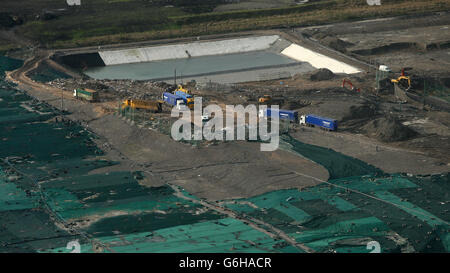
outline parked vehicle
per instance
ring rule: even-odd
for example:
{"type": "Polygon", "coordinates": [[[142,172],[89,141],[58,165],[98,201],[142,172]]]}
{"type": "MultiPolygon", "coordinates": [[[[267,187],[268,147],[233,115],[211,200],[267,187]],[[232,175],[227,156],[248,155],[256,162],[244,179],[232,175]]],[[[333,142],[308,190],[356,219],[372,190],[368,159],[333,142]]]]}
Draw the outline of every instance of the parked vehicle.
{"type": "Polygon", "coordinates": [[[98,92],[94,90],[90,89],[82,89],[76,88],[78,89],[74,89],[73,96],[78,99],[82,99],[87,101],[94,102],[98,101],[98,92]]]}
{"type": "Polygon", "coordinates": [[[174,92],[174,94],[182,98],[187,106],[191,109],[195,108],[194,107],[194,99],[192,95],[190,95],[188,89],[184,88],[182,85],[178,85],[177,89],[174,92]]]}
{"type": "Polygon", "coordinates": [[[174,94],[183,99],[184,103],[191,109],[195,108],[194,107],[194,99],[191,95],[186,93],[182,91],[175,91],[175,93],[174,94]]]}
{"type": "Polygon", "coordinates": [[[288,120],[292,122],[298,122],[298,112],[296,111],[279,109],[277,110],[270,108],[268,108],[264,111],[260,110],[260,116],[265,117],[271,117],[274,115],[278,115],[279,117],[279,119],[283,119],[288,120]]]}
{"type": "Polygon", "coordinates": [[[184,100],[180,97],[174,94],[166,92],[164,92],[162,96],[163,101],[168,104],[170,105],[177,106],[185,105],[184,100]]]}
{"type": "Polygon", "coordinates": [[[156,101],[148,100],[128,99],[123,102],[123,107],[129,107],[137,109],[143,109],[152,111],[158,113],[162,111],[162,107],[160,102],[156,101]]]}
{"type": "Polygon", "coordinates": [[[338,126],[337,121],[333,119],[314,115],[302,115],[300,119],[300,123],[301,125],[310,126],[317,126],[324,129],[331,131],[336,131],[338,126]]]}

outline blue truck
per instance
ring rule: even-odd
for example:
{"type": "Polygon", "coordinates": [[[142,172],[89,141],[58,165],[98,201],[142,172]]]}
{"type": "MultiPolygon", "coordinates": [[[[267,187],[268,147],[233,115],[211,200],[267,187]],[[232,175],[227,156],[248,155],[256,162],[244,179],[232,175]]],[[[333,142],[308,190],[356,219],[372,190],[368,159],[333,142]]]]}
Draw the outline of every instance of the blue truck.
{"type": "Polygon", "coordinates": [[[179,105],[184,104],[184,99],[174,94],[166,92],[164,92],[162,97],[164,102],[165,102],[171,105],[175,106],[179,105]]]}
{"type": "Polygon", "coordinates": [[[309,114],[311,115],[302,115],[300,119],[300,123],[301,125],[310,126],[317,126],[330,131],[336,131],[338,127],[337,121],[333,119],[329,118],[313,115],[309,114]]]}
{"type": "Polygon", "coordinates": [[[183,91],[175,91],[175,95],[183,99],[184,102],[191,110],[194,106],[194,98],[189,94],[183,91]]]}
{"type": "Polygon", "coordinates": [[[298,112],[296,111],[287,110],[279,109],[275,109],[267,108],[264,112],[260,113],[265,117],[271,117],[274,115],[278,114],[280,120],[281,119],[288,120],[292,122],[298,122],[298,112]]]}

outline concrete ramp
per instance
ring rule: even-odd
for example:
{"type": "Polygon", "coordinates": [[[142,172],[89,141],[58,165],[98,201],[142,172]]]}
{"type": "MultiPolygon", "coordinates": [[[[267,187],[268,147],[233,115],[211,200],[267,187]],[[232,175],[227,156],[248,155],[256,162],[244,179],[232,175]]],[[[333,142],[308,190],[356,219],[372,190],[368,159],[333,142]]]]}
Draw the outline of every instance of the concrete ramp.
{"type": "Polygon", "coordinates": [[[195,42],[191,43],[149,47],[140,48],[109,51],[104,51],[98,52],[106,65],[147,62],[172,59],[178,59],[203,56],[228,54],[249,52],[269,49],[280,37],[277,35],[272,35],[270,36],[266,36],[250,37],[217,41],[203,42],[195,42]]]}
{"type": "Polygon", "coordinates": [[[311,63],[310,64],[317,69],[322,68],[326,68],[330,70],[334,73],[339,73],[352,74],[362,72],[355,67],[351,66],[347,64],[326,56],[305,48],[296,44],[292,44],[280,53],[298,61],[311,63]]]}

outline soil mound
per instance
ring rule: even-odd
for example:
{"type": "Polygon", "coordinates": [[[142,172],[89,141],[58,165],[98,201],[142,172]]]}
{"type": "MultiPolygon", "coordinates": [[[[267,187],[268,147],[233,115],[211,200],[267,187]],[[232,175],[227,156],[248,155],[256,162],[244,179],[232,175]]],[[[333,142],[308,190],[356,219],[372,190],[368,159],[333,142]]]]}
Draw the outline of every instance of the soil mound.
{"type": "Polygon", "coordinates": [[[398,120],[393,117],[384,117],[371,121],[362,128],[368,136],[373,137],[381,141],[385,142],[389,142],[400,141],[408,139],[418,134],[415,131],[404,125],[398,120]]]}
{"type": "Polygon", "coordinates": [[[361,105],[352,105],[349,110],[349,112],[342,120],[342,121],[353,120],[365,119],[373,117],[376,113],[377,106],[373,104],[367,103],[365,103],[361,105]]]}
{"type": "Polygon", "coordinates": [[[347,52],[347,50],[346,48],[351,46],[355,44],[347,42],[335,37],[334,37],[329,36],[323,39],[322,38],[322,42],[332,48],[341,52],[347,52]]]}
{"type": "Polygon", "coordinates": [[[285,103],[282,105],[282,109],[290,110],[294,110],[310,105],[311,103],[310,101],[302,100],[295,100],[293,101],[289,101],[285,103]]]}
{"type": "Polygon", "coordinates": [[[334,77],[334,73],[328,69],[324,68],[323,68],[316,71],[311,74],[310,79],[310,80],[314,81],[318,81],[329,80],[333,78],[334,77]]]}
{"type": "Polygon", "coordinates": [[[394,92],[394,86],[390,79],[386,78],[385,78],[379,81],[379,92],[382,94],[393,94],[394,92]]]}

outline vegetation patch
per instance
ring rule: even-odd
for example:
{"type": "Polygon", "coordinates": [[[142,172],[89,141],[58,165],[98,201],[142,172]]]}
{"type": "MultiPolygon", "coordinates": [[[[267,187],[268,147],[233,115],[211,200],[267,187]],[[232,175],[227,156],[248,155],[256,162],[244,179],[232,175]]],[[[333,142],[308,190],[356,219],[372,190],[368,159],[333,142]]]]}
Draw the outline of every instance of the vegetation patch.
{"type": "Polygon", "coordinates": [[[80,7],[65,7],[60,1],[48,0],[38,0],[25,5],[24,0],[18,0],[14,2],[9,0],[0,2],[0,9],[4,9],[9,15],[20,14],[25,19],[25,23],[17,30],[27,37],[38,41],[44,46],[51,48],[59,48],[96,45],[169,38],[194,36],[273,28],[295,27],[344,21],[403,15],[423,14],[450,9],[450,2],[443,0],[418,0],[413,2],[404,0],[385,0],[381,6],[370,6],[364,1],[324,0],[307,3],[300,5],[262,9],[240,10],[220,12],[214,11],[217,6],[226,6],[222,0],[205,1],[195,0],[154,1],[148,2],[133,0],[95,0],[85,3],[80,7]],[[44,8],[47,15],[49,9],[54,16],[42,16],[44,8]],[[62,6],[64,10],[59,13],[58,8],[62,6]],[[20,2],[27,7],[19,6],[20,2]]]}

